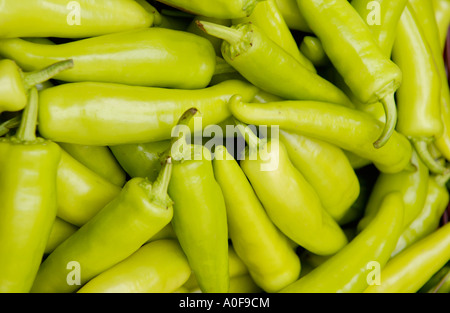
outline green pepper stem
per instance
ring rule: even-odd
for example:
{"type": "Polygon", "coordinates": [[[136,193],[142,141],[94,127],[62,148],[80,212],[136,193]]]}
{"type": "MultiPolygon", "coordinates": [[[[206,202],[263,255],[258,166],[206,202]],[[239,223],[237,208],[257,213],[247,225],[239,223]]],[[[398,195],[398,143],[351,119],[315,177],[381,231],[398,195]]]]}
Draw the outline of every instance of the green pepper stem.
{"type": "Polygon", "coordinates": [[[168,198],[168,189],[172,173],[173,164],[172,159],[169,155],[165,161],[162,168],[157,177],[156,181],[153,183],[151,191],[151,197],[152,201],[163,205],[167,207],[169,199],[168,198]]]}
{"type": "Polygon", "coordinates": [[[428,141],[412,138],[411,137],[411,141],[421,160],[422,160],[432,173],[437,174],[443,174],[447,171],[446,167],[442,165],[437,161],[434,159],[430,152],[428,148],[428,141]]]}
{"type": "Polygon", "coordinates": [[[450,180],[450,169],[446,169],[446,170],[443,174],[439,174],[435,176],[435,180],[438,185],[443,186],[450,180]]]}
{"type": "Polygon", "coordinates": [[[73,59],[68,59],[70,60],[66,60],[59,62],[55,63],[41,70],[25,73],[23,75],[25,89],[29,89],[52,78],[63,71],[73,68],[74,64],[73,59]]]}
{"type": "Polygon", "coordinates": [[[239,31],[230,27],[204,21],[198,21],[197,19],[196,23],[199,28],[206,33],[210,35],[224,40],[233,45],[239,44],[243,38],[243,34],[239,31]]]}
{"type": "Polygon", "coordinates": [[[38,111],[38,92],[36,88],[32,87],[29,92],[28,103],[23,112],[20,125],[16,135],[16,137],[22,141],[26,141],[30,142],[36,140],[36,130],[38,111]]]}
{"type": "Polygon", "coordinates": [[[5,135],[9,133],[9,131],[13,128],[19,127],[20,125],[21,119],[21,115],[18,115],[6,121],[0,125],[0,137],[5,135]]]}
{"type": "Polygon", "coordinates": [[[396,103],[394,97],[394,93],[393,93],[380,100],[384,108],[386,117],[386,122],[383,131],[378,140],[373,143],[374,147],[378,149],[384,146],[390,138],[395,130],[397,122],[397,110],[396,103]]]}

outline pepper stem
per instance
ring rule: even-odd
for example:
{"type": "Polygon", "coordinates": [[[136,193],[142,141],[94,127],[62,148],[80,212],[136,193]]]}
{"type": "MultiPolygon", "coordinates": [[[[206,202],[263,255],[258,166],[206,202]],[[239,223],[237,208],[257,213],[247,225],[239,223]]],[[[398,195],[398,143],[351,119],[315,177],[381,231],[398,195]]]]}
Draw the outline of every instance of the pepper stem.
{"type": "Polygon", "coordinates": [[[428,144],[425,140],[421,140],[413,138],[411,139],[410,139],[421,160],[422,160],[432,173],[437,174],[444,174],[447,170],[447,168],[434,159],[434,158],[431,154],[428,148],[428,144]]]}
{"type": "Polygon", "coordinates": [[[21,122],[18,130],[16,136],[18,138],[22,141],[26,141],[30,142],[36,140],[36,130],[38,111],[38,92],[36,88],[32,87],[29,92],[28,103],[24,110],[22,114],[21,122]]]}
{"type": "Polygon", "coordinates": [[[199,28],[206,33],[210,35],[224,40],[233,45],[239,44],[243,38],[243,34],[239,31],[230,27],[204,21],[197,20],[196,23],[199,28]]]}
{"type": "Polygon", "coordinates": [[[384,108],[386,116],[386,122],[383,131],[378,140],[374,142],[374,147],[378,149],[384,146],[390,138],[395,130],[397,122],[397,110],[396,103],[394,97],[394,93],[393,93],[380,100],[384,108]]]}
{"type": "Polygon", "coordinates": [[[70,60],[66,60],[59,62],[55,63],[41,70],[25,73],[23,74],[24,82],[25,89],[30,89],[30,88],[46,81],[52,78],[63,71],[73,68],[74,64],[73,59],[68,59],[70,60]]]}
{"type": "Polygon", "coordinates": [[[165,206],[168,207],[170,202],[171,202],[168,195],[168,189],[172,173],[173,164],[172,159],[169,155],[165,161],[161,170],[158,175],[157,180],[153,183],[150,196],[153,202],[156,202],[165,206]]]}

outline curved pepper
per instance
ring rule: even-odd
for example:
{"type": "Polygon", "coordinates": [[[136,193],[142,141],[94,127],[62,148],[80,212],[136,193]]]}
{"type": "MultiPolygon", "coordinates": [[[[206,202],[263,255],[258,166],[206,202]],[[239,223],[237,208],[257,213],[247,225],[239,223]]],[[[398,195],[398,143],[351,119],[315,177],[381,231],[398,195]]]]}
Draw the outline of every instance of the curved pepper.
{"type": "Polygon", "coordinates": [[[406,228],[400,237],[395,250],[394,250],[392,255],[394,256],[411,245],[438,229],[442,215],[447,207],[449,202],[449,193],[445,185],[449,175],[437,176],[428,178],[428,191],[426,197],[425,203],[421,211],[418,215],[406,228]]]}
{"type": "Polygon", "coordinates": [[[250,147],[245,150],[240,162],[241,167],[247,177],[271,220],[283,233],[297,244],[314,253],[321,255],[327,255],[334,254],[347,244],[347,238],[340,227],[324,209],[319,197],[314,189],[294,166],[291,162],[283,143],[275,139],[268,141],[259,139],[247,126],[243,132],[247,133],[250,147]]]}
{"type": "Polygon", "coordinates": [[[70,58],[74,60],[76,66],[72,69],[55,76],[56,79],[68,82],[107,82],[142,86],[190,89],[205,88],[209,83],[215,70],[216,56],[211,43],[204,38],[190,33],[161,28],[146,28],[83,39],[57,45],[50,45],[34,43],[19,39],[5,39],[0,41],[0,55],[11,58],[26,70],[33,70],[47,66],[56,61],[70,58]]]}
{"type": "Polygon", "coordinates": [[[131,178],[137,177],[145,177],[151,181],[155,180],[162,166],[160,160],[161,157],[170,146],[171,141],[168,140],[138,144],[131,144],[110,146],[111,151],[119,163],[131,178]]]}
{"type": "Polygon", "coordinates": [[[297,61],[294,57],[270,39],[265,33],[252,23],[244,23],[229,27],[201,21],[196,24],[207,33],[223,39],[222,52],[223,58],[250,82],[262,90],[286,99],[326,101],[352,107],[353,105],[344,93],[338,88],[314,72],[310,70],[297,61]]]}
{"type": "Polygon", "coordinates": [[[0,13],[0,38],[39,37],[83,38],[152,26],[154,17],[146,12],[139,4],[131,0],[119,0],[112,2],[105,0],[94,1],[86,0],[78,0],[74,2],[59,0],[24,0],[20,1],[1,1],[2,9],[0,13]]]}
{"type": "Polygon", "coordinates": [[[0,197],[2,202],[0,214],[0,293],[25,293],[29,292],[43,257],[45,249],[57,211],[56,192],[56,176],[57,168],[60,157],[60,149],[55,143],[36,137],[35,131],[38,106],[38,91],[33,87],[30,91],[28,106],[26,104],[20,128],[14,137],[0,139],[0,184],[1,188],[0,197]]]}
{"type": "Polygon", "coordinates": [[[252,103],[245,103],[238,97],[233,97],[229,105],[231,112],[237,119],[249,124],[275,126],[304,135],[331,143],[367,159],[372,160],[379,170],[388,173],[395,173],[401,171],[407,167],[410,161],[412,153],[412,147],[408,139],[403,135],[394,131],[390,139],[385,146],[377,149],[371,143],[382,131],[383,127],[380,122],[369,115],[354,109],[323,102],[311,101],[285,101],[262,104],[252,103]]]}
{"type": "Polygon", "coordinates": [[[266,0],[210,0],[206,2],[203,0],[156,0],[160,2],[173,7],[182,11],[185,11],[196,15],[200,15],[214,18],[225,19],[242,18],[250,15],[258,3],[266,0]]]}
{"type": "Polygon", "coordinates": [[[436,273],[419,289],[418,293],[450,293],[450,262],[449,262],[436,273]]]}
{"type": "Polygon", "coordinates": [[[281,13],[275,0],[266,0],[258,4],[250,16],[245,18],[232,20],[233,25],[237,25],[250,22],[258,27],[262,31],[273,41],[281,47],[298,61],[299,63],[313,72],[316,73],[316,69],[309,59],[307,58],[301,53],[297,44],[281,13]]]}
{"type": "Polygon", "coordinates": [[[124,185],[126,179],[126,175],[124,171],[121,167],[108,147],[79,145],[64,143],[58,143],[64,150],[81,163],[93,171],[114,184],[121,187],[124,185]]]}
{"type": "Polygon", "coordinates": [[[383,52],[377,44],[368,27],[356,11],[347,0],[318,1],[314,0],[297,0],[300,10],[314,33],[319,38],[328,57],[336,69],[341,75],[355,96],[362,102],[368,104],[381,102],[385,108],[386,120],[382,133],[374,143],[375,148],[379,148],[386,144],[394,131],[397,121],[397,114],[394,95],[402,80],[402,72],[383,52]]]}
{"type": "Polygon", "coordinates": [[[184,284],[191,274],[191,270],[188,262],[178,242],[174,240],[159,240],[144,245],[126,259],[95,277],[76,292],[79,293],[166,293],[173,292],[184,284]]]}
{"type": "Polygon", "coordinates": [[[440,100],[441,92],[441,80],[434,59],[432,51],[420,26],[419,20],[408,3],[399,22],[397,35],[393,47],[392,58],[403,72],[403,81],[396,94],[398,116],[397,131],[410,138],[420,156],[433,173],[443,173],[446,169],[435,162],[426,149],[422,147],[434,141],[442,135],[443,129],[440,100]]]}
{"type": "Polygon", "coordinates": [[[40,293],[74,292],[87,282],[104,271],[127,258],[141,247],[151,237],[158,232],[171,221],[173,214],[172,202],[167,193],[167,188],[171,175],[172,165],[169,157],[156,182],[152,184],[143,178],[136,178],[129,180],[118,197],[113,200],[84,225],[55,249],[43,262],[40,267],[33,285],[31,292],[40,293]],[[78,262],[80,285],[67,283],[71,262],[78,262]]]}
{"type": "Polygon", "coordinates": [[[58,209],[57,216],[66,221],[76,226],[82,226],[87,222],[110,202],[120,194],[122,188],[108,181],[82,164],[65,151],[61,150],[61,159],[58,166],[57,179],[57,197],[58,209]]]}
{"type": "Polygon", "coordinates": [[[330,63],[328,56],[326,54],[320,41],[317,37],[311,36],[305,36],[300,44],[300,50],[315,66],[320,67],[328,66],[330,63]]]}
{"type": "Polygon", "coordinates": [[[386,195],[393,192],[401,192],[405,208],[403,223],[403,230],[419,215],[425,203],[428,188],[429,174],[429,170],[414,150],[411,160],[412,165],[415,167],[415,171],[407,170],[392,174],[386,173],[380,173],[373,187],[364,213],[364,217],[359,221],[358,226],[359,231],[366,227],[376,215],[381,203],[386,195]]]}
{"type": "Polygon", "coordinates": [[[381,269],[388,261],[391,253],[394,248],[402,229],[403,206],[401,194],[397,192],[386,195],[381,204],[378,214],[366,228],[354,238],[341,250],[294,283],[280,291],[284,293],[338,293],[336,292],[354,293],[362,292],[367,288],[368,280],[371,271],[370,262],[377,262],[381,269]]]}
{"type": "MultiPolygon", "coordinates": [[[[187,145],[184,137],[174,142],[174,138],[170,153],[175,160],[173,170],[172,179],[169,185],[169,194],[174,202],[174,213],[172,224],[180,244],[188,259],[202,292],[209,293],[223,293],[228,292],[229,285],[228,256],[228,231],[225,201],[220,187],[215,179],[211,159],[210,151],[203,146],[187,145]],[[176,144],[183,142],[183,155],[177,157],[172,153],[176,144]]],[[[192,109],[189,116],[189,111],[179,121],[187,124],[189,120],[197,111],[192,109]]]]}
{"type": "Polygon", "coordinates": [[[238,163],[229,153],[224,146],[219,146],[215,149],[213,165],[215,177],[221,188],[225,199],[229,232],[230,239],[236,252],[246,265],[251,276],[257,285],[267,292],[275,292],[295,281],[299,276],[301,267],[300,260],[291,246],[289,240],[276,227],[268,216],[238,163]]]}
{"type": "Polygon", "coordinates": [[[0,92],[2,96],[0,99],[0,113],[7,111],[19,111],[25,108],[28,100],[27,97],[29,89],[39,84],[48,80],[56,75],[73,67],[73,60],[67,60],[55,63],[43,69],[33,72],[24,72],[13,60],[5,59],[0,61],[0,92]]]}
{"type": "Polygon", "coordinates": [[[317,193],[326,211],[339,223],[346,214],[358,197],[360,190],[359,182],[355,172],[344,152],[336,146],[325,142],[307,137],[291,132],[280,130],[280,139],[286,148],[290,159],[294,165],[304,176],[306,180],[310,183],[317,193]]]}
{"type": "Polygon", "coordinates": [[[250,102],[258,90],[254,85],[236,80],[221,83],[204,89],[188,90],[132,86],[92,82],[65,84],[40,91],[39,132],[45,137],[56,141],[86,145],[108,146],[135,143],[144,143],[171,139],[171,131],[180,116],[189,108],[196,107],[202,112],[202,123],[204,127],[217,124],[231,116],[228,106],[228,102],[232,95],[238,94],[250,102]],[[113,126],[115,131],[110,131],[113,126]]]}
{"type": "Polygon", "coordinates": [[[450,260],[450,222],[403,251],[391,259],[381,271],[381,284],[369,286],[364,292],[367,293],[415,293],[438,271],[450,260]]]}
{"type": "Polygon", "coordinates": [[[397,35],[398,24],[402,14],[408,1],[409,0],[398,0],[394,1],[388,0],[376,0],[378,3],[375,9],[373,0],[354,0],[350,3],[367,24],[376,42],[386,56],[390,58],[395,39],[397,35]]]}

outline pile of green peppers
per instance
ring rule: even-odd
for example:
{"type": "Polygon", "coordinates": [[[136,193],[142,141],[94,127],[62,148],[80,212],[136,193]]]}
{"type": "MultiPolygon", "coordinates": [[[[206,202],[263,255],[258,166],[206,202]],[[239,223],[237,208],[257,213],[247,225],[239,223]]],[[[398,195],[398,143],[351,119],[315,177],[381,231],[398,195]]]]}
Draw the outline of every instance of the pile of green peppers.
{"type": "Polygon", "coordinates": [[[448,71],[450,0],[76,0],[5,0],[0,9],[0,293],[450,293],[450,95],[448,71]]]}

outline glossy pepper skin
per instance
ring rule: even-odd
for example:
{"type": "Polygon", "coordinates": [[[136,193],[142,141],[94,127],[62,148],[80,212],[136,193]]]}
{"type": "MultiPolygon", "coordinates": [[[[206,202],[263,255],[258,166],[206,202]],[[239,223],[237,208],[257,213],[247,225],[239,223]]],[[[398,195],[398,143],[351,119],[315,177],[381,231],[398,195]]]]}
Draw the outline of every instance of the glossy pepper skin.
{"type": "Polygon", "coordinates": [[[16,112],[24,109],[28,101],[27,97],[29,89],[53,77],[59,73],[73,67],[73,60],[67,60],[53,64],[43,69],[33,72],[25,72],[12,60],[8,59],[0,60],[0,92],[2,96],[0,100],[0,113],[5,111],[16,112]]]}
{"type": "Polygon", "coordinates": [[[400,192],[403,197],[404,207],[403,230],[419,215],[424,205],[428,189],[429,174],[429,170],[419,157],[415,151],[410,161],[416,170],[405,170],[398,173],[389,174],[387,173],[380,173],[373,187],[365,210],[364,215],[358,224],[359,231],[366,227],[376,215],[381,203],[386,195],[393,192],[400,192]]]}
{"type": "Polygon", "coordinates": [[[116,185],[105,179],[79,162],[64,150],[62,151],[57,173],[57,199],[58,207],[57,216],[62,219],[76,226],[82,226],[87,222],[110,202],[118,196],[122,192],[122,187],[116,185]]]}
{"type": "Polygon", "coordinates": [[[160,2],[178,9],[184,11],[195,14],[214,18],[227,19],[240,18],[245,17],[251,14],[257,4],[261,1],[266,1],[264,0],[211,0],[206,2],[202,0],[156,0],[160,2]]]}
{"type": "Polygon", "coordinates": [[[308,182],[313,186],[323,205],[326,211],[339,223],[359,196],[360,188],[358,178],[347,157],[341,149],[334,145],[298,134],[291,132],[280,130],[280,139],[283,143],[293,164],[303,175],[308,182]]]}
{"type": "Polygon", "coordinates": [[[190,266],[179,244],[176,240],[158,240],[151,243],[145,244],[130,256],[121,262],[105,271],[91,280],[80,289],[77,293],[167,293],[172,292],[182,286],[190,276],[191,272],[190,266]]]}
{"type": "Polygon", "coordinates": [[[305,67],[290,54],[270,39],[265,33],[252,23],[244,23],[227,27],[202,21],[197,24],[207,33],[224,39],[222,46],[222,57],[251,83],[261,89],[285,99],[326,101],[352,107],[353,105],[344,93],[338,88],[314,72],[305,67]]]}
{"type": "Polygon", "coordinates": [[[183,250],[188,259],[202,293],[227,293],[229,288],[228,253],[228,229],[225,202],[220,186],[215,179],[209,150],[202,146],[187,145],[186,156],[191,157],[174,163],[172,178],[169,187],[169,194],[174,202],[174,213],[172,225],[183,250]]]}
{"type": "Polygon", "coordinates": [[[245,18],[232,20],[233,24],[236,25],[249,22],[255,25],[273,41],[281,47],[298,61],[302,65],[315,73],[316,70],[313,64],[301,53],[297,44],[281,13],[275,0],[267,0],[257,4],[257,5],[250,16],[245,18]]]}
{"type": "Polygon", "coordinates": [[[189,108],[195,107],[202,111],[202,126],[217,124],[231,116],[228,106],[228,102],[232,95],[237,94],[250,101],[259,89],[243,81],[234,80],[225,82],[204,89],[190,90],[132,86],[104,83],[90,83],[92,82],[66,84],[43,90],[40,94],[41,107],[39,113],[39,132],[46,138],[51,138],[55,141],[87,145],[108,146],[135,143],[144,143],[171,139],[171,130],[176,124],[179,117],[189,108]],[[112,125],[115,131],[111,132],[112,125]]]}
{"type": "Polygon", "coordinates": [[[291,30],[295,30],[302,31],[308,33],[312,32],[301,13],[298,7],[296,0],[276,0],[277,5],[279,8],[288,26],[291,30]]]}
{"type": "Polygon", "coordinates": [[[400,172],[408,166],[412,155],[412,147],[409,140],[403,135],[395,131],[386,145],[378,149],[371,144],[381,132],[383,127],[381,123],[366,113],[353,109],[324,102],[310,101],[282,101],[263,104],[242,102],[238,97],[233,97],[229,104],[230,109],[235,118],[247,124],[264,125],[272,126],[276,125],[283,129],[328,142],[336,145],[343,149],[354,153],[373,162],[380,171],[391,173],[400,172]]]}
{"type": "Polygon", "coordinates": [[[449,203],[449,193],[445,185],[447,179],[448,179],[447,175],[443,176],[438,175],[428,178],[428,189],[424,206],[418,215],[404,230],[400,237],[395,250],[393,251],[392,256],[396,255],[416,242],[430,234],[439,228],[440,221],[443,214],[449,203]]]}
{"type": "Polygon", "coordinates": [[[247,177],[271,220],[286,236],[299,245],[308,250],[320,255],[330,255],[335,253],[347,244],[347,239],[341,228],[325,210],[314,188],[309,184],[301,173],[294,167],[282,142],[273,137],[270,141],[260,140],[248,127],[244,127],[246,133],[249,137],[250,146],[245,150],[240,162],[240,166],[247,177]]]}
{"type": "Polygon", "coordinates": [[[381,271],[382,280],[380,285],[369,286],[364,292],[367,293],[415,293],[438,271],[450,260],[450,222],[443,226],[403,251],[391,259],[381,271]]]}
{"type": "Polygon", "coordinates": [[[130,177],[147,177],[151,182],[155,180],[162,166],[160,159],[163,154],[170,146],[171,141],[168,140],[138,144],[131,144],[111,146],[110,148],[115,158],[130,177]]]}
{"type": "Polygon", "coordinates": [[[0,16],[0,38],[39,37],[83,38],[133,29],[144,28],[152,26],[154,16],[148,13],[138,4],[134,1],[130,0],[118,0],[113,3],[107,0],[94,1],[84,0],[78,0],[74,5],[70,6],[68,1],[60,0],[48,0],[36,1],[32,0],[14,1],[3,0],[0,4],[2,8],[0,16]],[[81,17],[77,21],[77,15],[81,17]]]}
{"type": "Polygon", "coordinates": [[[93,37],[57,45],[50,45],[34,43],[19,39],[7,39],[0,41],[0,55],[13,59],[26,70],[34,70],[64,59],[73,59],[76,65],[73,69],[59,74],[54,78],[68,82],[106,82],[142,86],[188,89],[204,88],[209,84],[215,69],[215,54],[212,44],[206,39],[191,33],[153,27],[93,37]]]}
{"type": "MultiPolygon", "coordinates": [[[[422,142],[426,144],[433,142],[443,134],[443,127],[440,98],[441,94],[441,80],[434,60],[433,53],[422,29],[418,18],[415,14],[410,5],[408,4],[405,9],[400,20],[396,37],[393,48],[392,58],[403,72],[403,81],[396,94],[398,113],[398,117],[397,130],[409,138],[416,144],[422,142]]],[[[438,172],[442,173],[445,169],[441,169],[426,157],[421,148],[418,152],[433,172],[438,172]]]]}
{"type": "Polygon", "coordinates": [[[311,62],[314,66],[318,67],[322,67],[330,65],[330,62],[328,57],[323,49],[323,47],[320,41],[317,37],[311,36],[305,36],[300,44],[300,50],[311,62]]]}
{"type": "Polygon", "coordinates": [[[35,131],[37,111],[37,90],[33,87],[30,92],[29,102],[24,111],[21,125],[16,135],[11,138],[0,138],[0,180],[2,204],[0,210],[0,291],[4,293],[28,293],[34,280],[43,256],[57,210],[56,193],[56,175],[60,154],[60,148],[54,143],[40,138],[36,138],[35,131]]]}
{"type": "Polygon", "coordinates": [[[91,146],[62,143],[58,143],[60,147],[61,147],[74,158],[87,167],[107,180],[116,185],[122,187],[125,183],[126,177],[126,173],[121,167],[108,147],[100,146],[91,146]]]}
{"type": "Polygon", "coordinates": [[[350,3],[368,25],[373,36],[378,45],[386,56],[390,57],[397,33],[397,29],[399,21],[404,10],[408,0],[398,0],[394,1],[386,0],[377,0],[379,10],[373,11],[374,7],[371,4],[371,0],[354,0],[350,3]],[[375,12],[376,12],[379,19],[379,23],[375,22],[373,14],[375,12]]]}
{"type": "Polygon", "coordinates": [[[143,178],[136,178],[128,181],[119,196],[108,204],[87,223],[80,228],[53,251],[41,265],[38,272],[31,291],[35,293],[76,292],[81,286],[67,283],[67,276],[70,271],[66,269],[70,262],[75,261],[80,264],[80,284],[83,285],[94,277],[128,257],[136,251],[151,237],[158,232],[171,221],[173,214],[172,202],[167,193],[167,186],[170,180],[172,165],[169,158],[157,181],[152,184],[143,178]]]}
{"type": "Polygon", "coordinates": [[[224,195],[227,213],[227,218],[230,238],[236,252],[246,265],[251,276],[257,285],[267,292],[276,292],[298,279],[301,268],[300,260],[291,246],[288,238],[278,230],[268,216],[242,170],[237,162],[224,146],[218,146],[215,150],[215,156],[213,162],[214,173],[224,195]]]}
{"type": "Polygon", "coordinates": [[[43,254],[47,255],[50,254],[56,247],[78,230],[78,227],[67,222],[63,220],[58,217],[56,217],[53,223],[49,237],[47,241],[46,247],[43,254]]]}
{"type": "Polygon", "coordinates": [[[363,291],[367,288],[367,278],[371,271],[368,265],[372,262],[377,262],[382,268],[388,261],[391,253],[401,232],[402,228],[403,207],[402,198],[399,193],[394,192],[386,196],[381,204],[380,210],[377,215],[366,229],[354,238],[341,250],[318,266],[294,283],[280,291],[283,293],[335,293],[339,292],[354,293],[359,293],[363,291]]]}
{"type": "Polygon", "coordinates": [[[347,84],[355,96],[362,102],[368,104],[380,101],[384,105],[386,116],[386,123],[382,133],[374,143],[375,147],[379,148],[386,144],[395,129],[397,118],[394,95],[402,80],[402,72],[383,52],[377,44],[368,27],[356,11],[347,0],[333,0],[329,1],[317,0],[297,0],[299,8],[315,35],[320,39],[324,49],[331,62],[347,84]]]}

